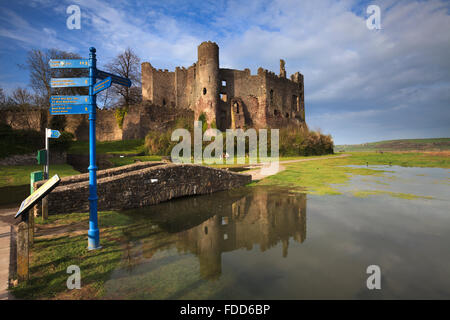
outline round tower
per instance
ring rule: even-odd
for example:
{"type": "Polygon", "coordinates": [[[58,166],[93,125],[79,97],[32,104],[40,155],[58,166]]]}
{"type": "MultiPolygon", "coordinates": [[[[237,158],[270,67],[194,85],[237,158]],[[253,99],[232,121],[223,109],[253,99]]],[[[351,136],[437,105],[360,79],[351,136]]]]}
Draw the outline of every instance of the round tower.
{"type": "Polygon", "coordinates": [[[197,68],[198,72],[197,87],[198,92],[197,95],[198,98],[195,110],[195,118],[196,120],[203,111],[206,115],[209,126],[212,122],[216,122],[216,115],[218,114],[219,86],[219,48],[216,43],[209,41],[201,43],[198,47],[198,61],[197,68]]]}

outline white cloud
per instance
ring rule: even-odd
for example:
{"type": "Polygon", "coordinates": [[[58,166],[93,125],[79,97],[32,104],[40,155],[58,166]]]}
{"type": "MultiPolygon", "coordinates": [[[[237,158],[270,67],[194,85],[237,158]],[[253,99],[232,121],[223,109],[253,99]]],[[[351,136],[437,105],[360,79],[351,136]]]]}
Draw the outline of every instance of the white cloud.
{"type": "Polygon", "coordinates": [[[337,142],[357,142],[370,136],[353,134],[359,128],[373,128],[372,140],[376,140],[382,130],[386,136],[392,132],[410,132],[413,127],[418,136],[433,132],[439,135],[450,135],[449,126],[442,123],[442,119],[449,119],[450,89],[450,28],[449,3],[438,0],[424,1],[380,1],[382,30],[372,31],[366,28],[365,6],[354,0],[348,1],[318,0],[314,1],[246,1],[244,5],[241,1],[185,3],[176,1],[158,2],[137,1],[136,7],[117,1],[80,0],[65,2],[69,4],[78,3],[82,12],[82,30],[89,32],[77,41],[66,41],[67,32],[59,36],[51,25],[37,33],[25,19],[10,11],[5,11],[5,17],[11,21],[11,28],[0,27],[0,35],[32,45],[42,44],[67,48],[76,43],[78,49],[95,44],[99,56],[104,62],[127,47],[133,48],[144,61],[150,61],[155,67],[172,69],[178,65],[188,66],[195,62],[197,45],[206,39],[219,42],[221,66],[241,69],[249,67],[254,74],[259,66],[275,71],[279,70],[279,58],[285,59],[288,73],[299,71],[304,74],[307,121],[333,134],[337,142]],[[420,113],[426,107],[428,118],[424,120],[420,113]],[[430,132],[432,122],[437,125],[430,132]]]}

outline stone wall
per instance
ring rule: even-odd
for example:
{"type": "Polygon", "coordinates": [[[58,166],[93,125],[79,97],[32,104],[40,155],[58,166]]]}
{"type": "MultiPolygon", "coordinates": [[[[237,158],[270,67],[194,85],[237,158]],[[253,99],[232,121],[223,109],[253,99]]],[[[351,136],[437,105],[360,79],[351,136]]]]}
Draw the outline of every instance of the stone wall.
{"type": "MultiPolygon", "coordinates": [[[[0,122],[8,124],[14,129],[29,129],[43,132],[45,128],[50,126],[51,119],[54,117],[65,117],[66,121],[66,128],[63,130],[74,134],[76,140],[87,141],[89,140],[89,123],[87,114],[79,114],[63,116],[53,116],[49,114],[48,110],[40,109],[18,110],[8,110],[2,111],[2,117],[0,122]]],[[[96,126],[96,136],[98,141],[103,141],[122,140],[122,131],[117,122],[114,109],[97,109],[96,126]]]]}
{"type": "MultiPolygon", "coordinates": [[[[37,165],[37,158],[36,160],[37,153],[28,153],[30,154],[14,155],[0,160],[0,166],[5,166],[26,165],[37,165]]],[[[58,152],[50,152],[50,164],[65,164],[67,159],[67,154],[58,152]]]]}
{"type": "Polygon", "coordinates": [[[46,110],[42,109],[28,109],[18,108],[16,109],[12,109],[2,110],[1,113],[2,115],[0,119],[0,122],[10,125],[13,129],[20,130],[32,130],[43,131],[47,123],[48,117],[46,110]]]}
{"type": "MultiPolygon", "coordinates": [[[[96,139],[99,141],[105,141],[122,140],[122,130],[119,126],[116,118],[114,109],[98,109],[96,117],[96,139]]],[[[74,134],[76,140],[85,141],[89,141],[89,122],[87,114],[73,115],[66,116],[66,126],[65,130],[74,134]]]]}
{"type": "Polygon", "coordinates": [[[131,106],[124,120],[122,137],[124,140],[145,138],[150,130],[160,131],[164,131],[174,124],[177,118],[181,117],[185,117],[194,121],[193,111],[186,109],[164,106],[160,106],[149,103],[144,103],[136,106],[131,106]]]}
{"type": "MultiPolygon", "coordinates": [[[[242,186],[251,182],[251,176],[193,164],[160,164],[138,163],[122,167],[110,169],[98,172],[98,210],[126,209],[135,208],[155,204],[175,198],[185,196],[206,194],[242,186]]],[[[88,174],[62,178],[61,184],[48,195],[49,207],[49,214],[80,212],[85,212],[89,210],[89,182],[86,178],[88,174]]],[[[40,181],[36,186],[42,185],[40,181]]]]}

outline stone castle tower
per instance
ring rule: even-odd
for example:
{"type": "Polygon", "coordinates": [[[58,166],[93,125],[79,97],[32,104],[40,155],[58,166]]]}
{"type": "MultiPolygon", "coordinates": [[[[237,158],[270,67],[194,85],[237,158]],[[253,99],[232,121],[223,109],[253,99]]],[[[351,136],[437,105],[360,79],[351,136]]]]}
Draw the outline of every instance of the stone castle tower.
{"type": "Polygon", "coordinates": [[[291,125],[300,126],[305,124],[304,93],[303,75],[298,72],[287,79],[284,60],[280,60],[280,74],[277,75],[260,67],[256,75],[251,75],[249,69],[240,70],[220,68],[219,59],[219,47],[215,42],[202,42],[198,47],[198,61],[188,68],[179,67],[173,72],[153,68],[149,62],[142,63],[142,93],[143,99],[164,107],[186,108],[194,111],[195,120],[204,112],[210,126],[216,126],[220,129],[253,127],[258,128],[279,128],[291,125]]]}

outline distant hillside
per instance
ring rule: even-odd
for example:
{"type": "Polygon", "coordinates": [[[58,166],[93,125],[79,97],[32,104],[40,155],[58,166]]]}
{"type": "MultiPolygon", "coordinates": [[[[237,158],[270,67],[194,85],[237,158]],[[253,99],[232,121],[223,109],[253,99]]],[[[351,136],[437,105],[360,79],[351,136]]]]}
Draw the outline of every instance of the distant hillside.
{"type": "Polygon", "coordinates": [[[450,138],[431,138],[429,139],[412,139],[390,140],[375,142],[353,145],[336,145],[334,149],[335,152],[348,151],[346,152],[359,151],[411,151],[415,150],[422,151],[445,151],[450,150],[450,138]]]}

